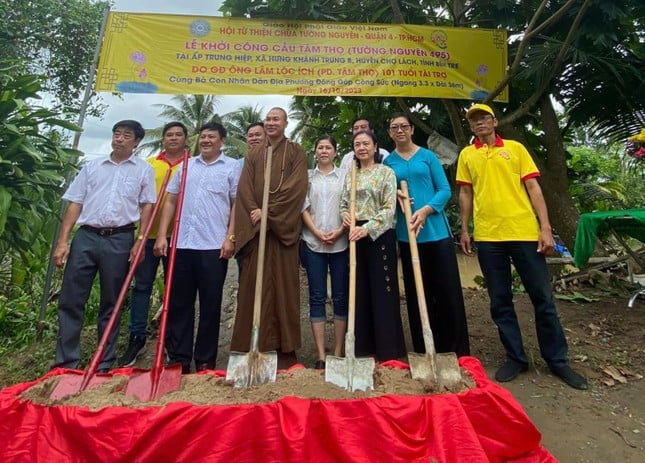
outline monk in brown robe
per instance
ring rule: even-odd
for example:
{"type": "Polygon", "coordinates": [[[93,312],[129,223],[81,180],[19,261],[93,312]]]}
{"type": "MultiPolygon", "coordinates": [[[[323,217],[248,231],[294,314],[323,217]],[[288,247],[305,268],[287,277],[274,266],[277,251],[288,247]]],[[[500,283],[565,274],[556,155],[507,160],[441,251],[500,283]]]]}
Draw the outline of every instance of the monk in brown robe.
{"type": "Polygon", "coordinates": [[[259,248],[259,233],[265,168],[268,145],[272,145],[271,180],[269,189],[267,230],[259,340],[259,350],[263,352],[278,350],[278,368],[286,368],[297,362],[295,351],[301,346],[300,328],[299,239],[301,227],[301,213],[308,186],[307,163],[306,155],[301,146],[285,138],[285,129],[287,125],[287,113],[281,108],[272,108],[265,119],[266,142],[254,148],[248,153],[238,185],[235,210],[235,245],[240,264],[240,274],[237,310],[231,345],[231,351],[249,352],[252,325],[255,285],[259,248]]]}

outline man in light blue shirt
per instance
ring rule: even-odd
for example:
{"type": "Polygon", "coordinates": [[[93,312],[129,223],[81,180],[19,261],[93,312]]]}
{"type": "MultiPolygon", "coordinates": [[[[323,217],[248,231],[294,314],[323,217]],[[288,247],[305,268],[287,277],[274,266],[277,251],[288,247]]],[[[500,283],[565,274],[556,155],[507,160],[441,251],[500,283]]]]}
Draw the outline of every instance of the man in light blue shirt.
{"type": "MultiPolygon", "coordinates": [[[[222,154],[221,149],[226,137],[226,129],[218,123],[208,123],[200,128],[199,143],[200,154],[188,161],[184,196],[177,239],[177,248],[169,306],[166,345],[171,363],[181,363],[183,373],[189,373],[194,358],[196,371],[215,368],[217,354],[223,286],[228,266],[228,260],[234,254],[234,204],[241,167],[239,162],[222,154]],[[196,293],[199,292],[199,323],[197,335],[193,346],[196,293]]],[[[176,208],[183,172],[179,172],[172,179],[167,189],[168,194],[162,213],[154,250],[156,255],[168,255],[167,231],[176,208]]]]}
{"type": "MultiPolygon", "coordinates": [[[[140,221],[140,229],[144,229],[149,221],[156,196],[154,172],[148,163],[132,154],[146,133],[138,121],[124,120],[115,124],[112,130],[112,151],[110,155],[90,161],[81,170],[62,198],[69,203],[62,221],[59,238],[53,256],[55,265],[65,268],[62,287],[58,306],[59,330],[54,367],[77,368],[80,358],[80,335],[83,324],[84,308],[90,294],[96,273],[100,275],[101,287],[100,304],[97,325],[100,339],[107,324],[128,271],[128,267],[141,243],[143,236],[134,239],[135,222],[140,221]],[[74,224],[81,225],[70,245],[67,244],[74,224]]],[[[118,322],[109,339],[103,358],[97,369],[104,372],[111,368],[115,359],[118,322]]]]}

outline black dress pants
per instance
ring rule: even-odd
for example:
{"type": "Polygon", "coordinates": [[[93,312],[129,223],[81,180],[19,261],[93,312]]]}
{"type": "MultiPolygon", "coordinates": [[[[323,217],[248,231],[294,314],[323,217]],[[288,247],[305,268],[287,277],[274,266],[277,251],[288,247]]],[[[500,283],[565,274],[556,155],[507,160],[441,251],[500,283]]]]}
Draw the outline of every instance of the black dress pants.
{"type": "Polygon", "coordinates": [[[214,368],[217,356],[223,286],[228,268],[228,260],[219,258],[220,250],[205,250],[177,249],[174,267],[167,326],[166,341],[167,352],[171,363],[181,363],[183,371],[189,371],[193,357],[196,365],[206,364],[208,368],[214,368]],[[193,350],[193,343],[195,319],[195,303],[198,292],[199,294],[199,322],[193,350]]]}

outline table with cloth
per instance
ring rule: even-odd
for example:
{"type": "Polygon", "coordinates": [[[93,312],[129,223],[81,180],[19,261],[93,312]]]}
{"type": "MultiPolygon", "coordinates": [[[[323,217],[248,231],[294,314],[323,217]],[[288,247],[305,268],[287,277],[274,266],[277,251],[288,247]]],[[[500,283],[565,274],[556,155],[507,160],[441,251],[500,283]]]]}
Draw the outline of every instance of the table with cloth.
{"type": "MultiPolygon", "coordinates": [[[[579,221],[576,235],[574,251],[574,263],[579,269],[584,267],[593,253],[598,235],[607,232],[613,233],[624,248],[625,252],[634,258],[641,267],[645,266],[644,260],[628,246],[623,237],[629,236],[645,243],[645,208],[633,209],[610,211],[603,211],[581,214],[579,221]]],[[[645,294],[645,289],[640,289],[630,299],[629,307],[640,294],[645,294]]]]}

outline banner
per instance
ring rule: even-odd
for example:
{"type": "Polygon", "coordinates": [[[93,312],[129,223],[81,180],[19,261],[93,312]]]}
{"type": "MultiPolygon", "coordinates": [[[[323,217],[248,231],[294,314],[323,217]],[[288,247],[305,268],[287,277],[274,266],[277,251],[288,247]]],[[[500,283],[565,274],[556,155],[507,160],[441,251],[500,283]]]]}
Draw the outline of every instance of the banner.
{"type": "MultiPolygon", "coordinates": [[[[398,96],[482,100],[504,76],[507,63],[506,32],[502,30],[443,28],[429,26],[243,19],[217,17],[121,13],[110,12],[102,46],[96,85],[96,91],[136,93],[249,95],[264,94],[330,96],[398,96]]],[[[508,102],[508,94],[506,88],[495,100],[508,102]]]]}

